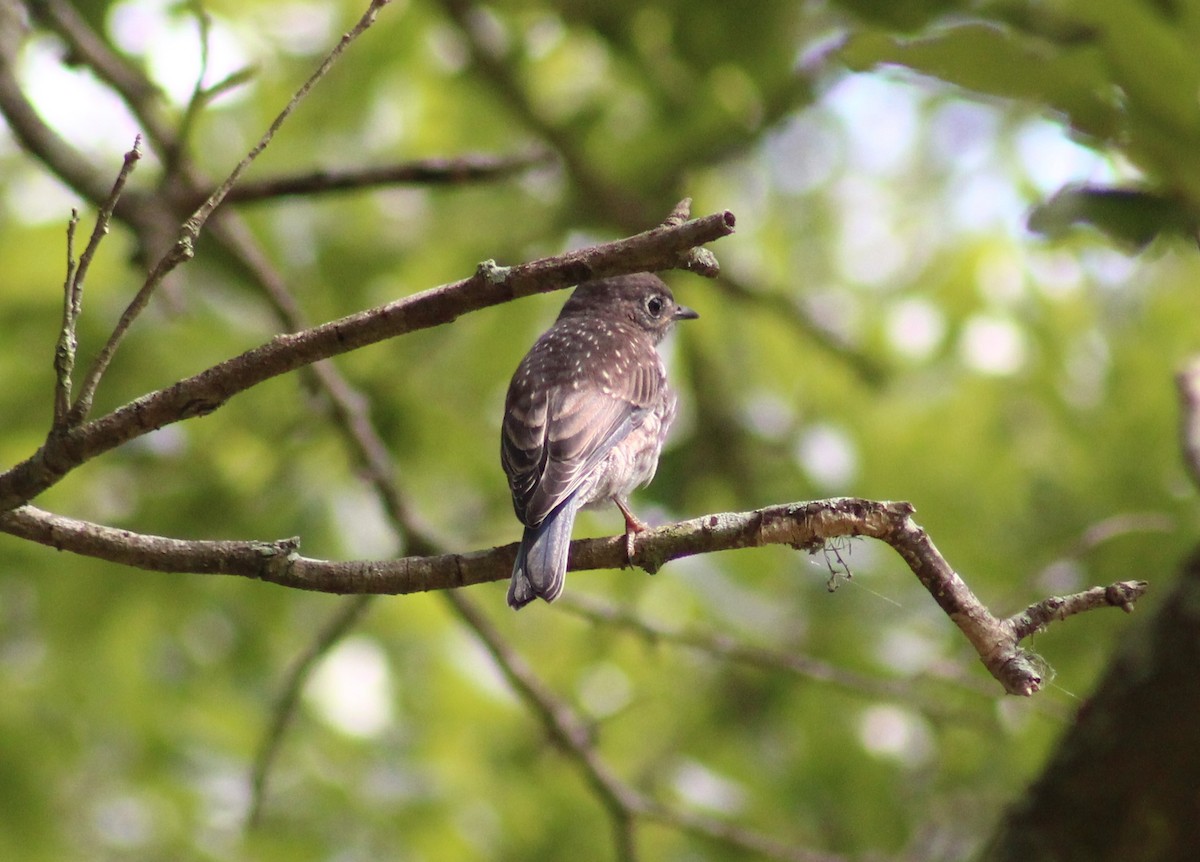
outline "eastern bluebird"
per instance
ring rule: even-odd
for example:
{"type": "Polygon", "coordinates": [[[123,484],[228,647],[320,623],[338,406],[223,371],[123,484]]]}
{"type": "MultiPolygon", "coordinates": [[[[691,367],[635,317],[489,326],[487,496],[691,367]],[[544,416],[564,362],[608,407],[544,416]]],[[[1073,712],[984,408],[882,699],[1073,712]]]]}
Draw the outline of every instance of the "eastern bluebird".
{"type": "Polygon", "coordinates": [[[677,320],[697,318],[697,312],[676,303],[668,286],[654,274],[644,273],[581,283],[564,305],[554,325],[540,337],[519,365],[508,388],[502,429],[501,460],[510,485],[515,512],[525,527],[506,598],[515,610],[539,597],[550,603],[562,592],[573,523],[579,508],[612,500],[625,516],[627,537],[645,528],[627,507],[627,494],[652,480],[665,438],[676,411],[676,395],[667,385],[665,369],[656,347],[677,320]]]}

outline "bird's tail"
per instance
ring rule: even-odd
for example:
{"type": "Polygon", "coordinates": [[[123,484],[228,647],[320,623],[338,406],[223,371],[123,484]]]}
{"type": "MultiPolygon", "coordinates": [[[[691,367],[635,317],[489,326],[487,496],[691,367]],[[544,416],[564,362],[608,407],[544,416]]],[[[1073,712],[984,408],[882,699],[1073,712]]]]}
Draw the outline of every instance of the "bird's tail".
{"type": "Polygon", "coordinates": [[[539,597],[548,602],[554,601],[561,593],[564,583],[573,524],[577,508],[568,500],[556,509],[537,527],[526,527],[517,554],[507,598],[509,606],[517,610],[539,597]]]}

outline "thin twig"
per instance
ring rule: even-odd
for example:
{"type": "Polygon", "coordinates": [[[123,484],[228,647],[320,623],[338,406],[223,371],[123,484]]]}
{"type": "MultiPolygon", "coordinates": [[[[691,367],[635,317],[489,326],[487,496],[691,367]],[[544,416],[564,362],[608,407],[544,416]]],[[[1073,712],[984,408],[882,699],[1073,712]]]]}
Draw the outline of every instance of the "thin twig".
{"type": "Polygon", "coordinates": [[[73,285],[72,305],[77,316],[81,302],[83,284],[93,259],[103,238],[107,235],[114,211],[132,172],[143,156],[142,138],[139,133],[135,138],[131,149],[124,154],[122,166],[114,182],[110,194],[98,212],[96,222],[88,243],[80,258],[73,285]]]}
{"type": "Polygon", "coordinates": [[[159,261],[121,316],[108,340],[93,362],[82,384],[80,394],[71,412],[71,422],[81,422],[90,411],[95,392],[104,373],[132,324],[148,304],[156,289],[170,272],[193,258],[195,244],[206,222],[250,165],[272,141],[275,135],[295,109],[350,45],[375,22],[378,12],[391,0],[373,0],[359,21],[326,56],[316,70],[296,92],[259,140],[234,168],[226,179],[209,196],[183,224],[176,242],[159,261]]]}
{"type": "MultiPolygon", "coordinates": [[[[578,198],[596,209],[604,217],[625,231],[648,220],[647,204],[597,170],[580,144],[580,137],[552,120],[537,105],[516,73],[512,59],[493,44],[479,25],[475,5],[469,0],[441,0],[441,5],[462,33],[473,60],[499,97],[528,129],[557,153],[567,174],[579,191],[578,198]]],[[[718,281],[718,288],[727,296],[743,305],[751,304],[792,325],[806,343],[813,344],[847,366],[864,382],[877,387],[887,378],[886,369],[876,360],[823,325],[806,309],[797,303],[790,292],[753,290],[731,276],[718,281]]],[[[701,252],[686,268],[711,276],[716,274],[701,252]]],[[[812,92],[807,85],[801,85],[794,92],[812,92]]]]}
{"type": "Polygon", "coordinates": [[[843,857],[824,853],[779,840],[733,823],[649,798],[617,777],[598,754],[590,729],[576,711],[544,685],[530,665],[511,647],[474,601],[459,591],[448,591],[444,595],[450,606],[477,635],[514,691],[533,711],[551,740],[567,754],[607,810],[612,821],[618,858],[622,860],[638,859],[635,838],[637,820],[644,818],[676,828],[685,833],[720,842],[741,851],[750,851],[780,862],[844,862],[843,857]]]}
{"type": "Polygon", "coordinates": [[[1003,624],[1018,641],[1043,630],[1050,622],[1064,620],[1071,616],[1098,608],[1115,607],[1131,614],[1135,602],[1143,596],[1148,588],[1147,581],[1123,581],[1104,587],[1095,587],[1066,596],[1053,596],[1031,605],[1023,611],[1008,618],[1003,624]]]}
{"type": "MultiPolygon", "coordinates": [[[[556,601],[556,607],[596,624],[624,629],[653,644],[668,644],[703,653],[725,661],[734,662],[768,671],[790,673],[814,682],[833,686],[842,690],[872,697],[903,701],[916,701],[918,692],[912,679],[898,680],[880,678],[849,670],[812,656],[755,646],[722,632],[697,629],[676,630],[653,624],[627,608],[601,600],[591,595],[568,594],[556,601]]],[[[994,689],[985,687],[975,688],[966,686],[958,680],[946,681],[984,696],[994,696],[994,689]]]]}
{"type": "Polygon", "coordinates": [[[276,336],[271,341],[165,388],[146,395],[98,419],[72,428],[0,476],[0,512],[25,503],[84,461],[164,425],[207,414],[224,404],[229,398],[264,381],[327,358],[406,333],[447,323],[466,313],[537,293],[559,289],[594,278],[671,268],[682,251],[731,234],[736,220],[728,210],[674,226],[661,226],[622,240],[575,250],[511,267],[500,267],[490,260],[480,265],[474,276],[296,333],[276,336]]]}
{"type": "Polygon", "coordinates": [[[142,155],[141,136],[137,134],[131,149],[125,154],[123,163],[108,197],[98,212],[95,225],[88,242],[77,264],[73,259],[73,244],[78,215],[74,209],[68,233],[67,277],[64,289],[64,304],[62,325],[55,356],[56,379],[54,413],[51,433],[59,433],[71,420],[70,399],[77,347],[77,322],[82,309],[83,288],[92,261],[103,238],[107,235],[112,217],[128,179],[142,155]]]}
{"type": "Polygon", "coordinates": [[[209,216],[238,182],[244,172],[257,157],[271,142],[274,136],[300,103],[324,76],[350,45],[369,28],[374,24],[378,14],[392,0],[372,0],[364,14],[351,30],[344,34],[335,47],[327,54],[318,67],[297,91],[290,101],[277,116],[260,139],[243,158],[224,181],[195,212],[185,225],[191,225],[190,230],[197,234],[209,216]]]}
{"type": "Polygon", "coordinates": [[[75,358],[77,348],[76,321],[79,309],[76,301],[75,276],[77,264],[74,254],[74,241],[79,218],[77,210],[73,208],[68,224],[66,242],[66,274],[64,285],[63,314],[54,362],[55,374],[55,383],[52,428],[56,429],[62,426],[70,406],[70,396],[75,358]]]}
{"type": "Polygon", "coordinates": [[[589,727],[573,710],[546,688],[529,665],[508,643],[473,600],[458,591],[449,591],[444,594],[451,609],[475,631],[509,683],[534,709],[546,732],[555,743],[571,752],[584,771],[588,781],[610,810],[632,813],[642,812],[648,806],[641,796],[618,779],[596,755],[589,727]]]}
{"type": "MultiPolygon", "coordinates": [[[[999,619],[988,610],[939,553],[923,529],[913,521],[911,504],[848,498],[775,505],[750,512],[712,514],[639,533],[635,563],[650,572],[677,558],[729,549],[781,544],[808,551],[820,550],[828,540],[857,536],[875,538],[893,547],[979,654],[982,662],[1008,693],[1029,696],[1041,688],[1041,660],[1020,647],[1020,641],[1053,620],[1105,606],[1129,610],[1146,589],[1144,581],[1126,581],[1039,603],[1008,619],[999,619]]],[[[347,594],[398,594],[455,588],[509,578],[517,544],[467,553],[448,553],[383,560],[323,561],[300,556],[295,538],[276,542],[203,542],[147,536],[75,520],[26,506],[0,515],[0,531],[72,552],[157,571],[239,575],[300,589],[347,594]]],[[[616,569],[627,565],[624,536],[572,541],[569,570],[616,569]]]]}
{"type": "Polygon", "coordinates": [[[191,238],[181,237],[158,262],[121,315],[107,341],[95,358],[83,380],[79,393],[69,414],[67,424],[78,425],[85,421],[90,411],[99,383],[129,328],[148,304],[153,294],[169,273],[195,256],[191,238]]]}
{"type": "Polygon", "coordinates": [[[471,155],[454,158],[435,158],[384,166],[341,170],[325,170],[253,181],[245,181],[230,191],[226,199],[230,203],[253,203],[300,195],[306,196],[392,185],[440,185],[503,179],[550,162],[553,157],[547,151],[510,156],[471,155]]]}

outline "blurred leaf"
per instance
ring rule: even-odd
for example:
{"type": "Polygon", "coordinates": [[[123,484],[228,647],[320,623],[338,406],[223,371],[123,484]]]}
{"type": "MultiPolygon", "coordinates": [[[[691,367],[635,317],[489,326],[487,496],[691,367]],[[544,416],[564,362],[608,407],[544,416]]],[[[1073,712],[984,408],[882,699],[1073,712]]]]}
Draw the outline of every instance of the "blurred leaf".
{"type": "Polygon", "coordinates": [[[964,5],[961,0],[896,0],[896,2],[878,2],[878,0],[836,0],[836,5],[845,9],[864,21],[876,26],[897,30],[901,32],[910,32],[927,25],[939,16],[964,5]]]}
{"type": "Polygon", "coordinates": [[[1084,25],[1095,29],[1103,46],[1113,79],[1130,102],[1164,129],[1200,141],[1200,107],[1197,103],[1197,93],[1200,89],[1200,56],[1195,49],[1194,36],[1165,17],[1163,4],[1141,0],[1137,2],[1084,2],[1073,0],[1067,5],[1074,17],[1084,25]]]}
{"type": "Polygon", "coordinates": [[[1200,227],[1200,217],[1180,200],[1138,189],[1111,188],[1081,185],[1063,188],[1048,200],[1034,208],[1028,219],[1028,229],[1049,237],[1060,237],[1073,227],[1086,224],[1101,230],[1117,241],[1141,249],[1162,234],[1195,238],[1200,227]]]}
{"type": "Polygon", "coordinates": [[[930,75],[981,94],[1025,101],[1066,114],[1075,130],[1101,140],[1110,138],[1118,128],[1120,113],[1110,92],[1103,55],[1095,46],[1087,43],[1062,46],[1030,39],[1014,31],[991,24],[971,23],[950,27],[921,38],[908,39],[881,32],[861,32],[850,37],[838,54],[851,68],[860,71],[891,64],[904,66],[920,73],[930,75]]]}

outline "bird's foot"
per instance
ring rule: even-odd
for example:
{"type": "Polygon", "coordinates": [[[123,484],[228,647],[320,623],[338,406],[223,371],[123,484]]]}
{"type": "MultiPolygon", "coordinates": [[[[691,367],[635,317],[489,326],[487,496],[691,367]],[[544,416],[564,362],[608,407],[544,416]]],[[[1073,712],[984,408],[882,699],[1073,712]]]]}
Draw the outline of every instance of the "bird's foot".
{"type": "Polygon", "coordinates": [[[636,535],[650,528],[648,525],[637,518],[629,508],[626,502],[618,498],[615,502],[625,518],[626,525],[625,534],[625,547],[627,562],[631,568],[634,564],[634,559],[636,551],[636,535]]]}

